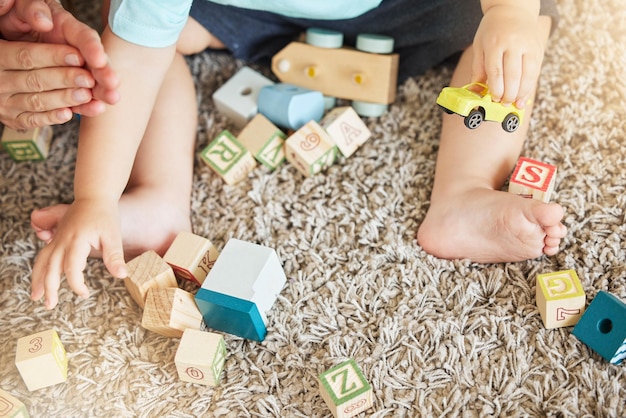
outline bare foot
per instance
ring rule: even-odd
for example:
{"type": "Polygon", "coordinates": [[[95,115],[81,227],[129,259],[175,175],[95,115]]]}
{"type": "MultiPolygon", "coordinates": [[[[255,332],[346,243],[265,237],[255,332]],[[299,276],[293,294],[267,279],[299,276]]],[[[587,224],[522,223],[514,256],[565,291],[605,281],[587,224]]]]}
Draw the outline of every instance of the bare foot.
{"type": "Polygon", "coordinates": [[[553,255],[558,252],[561,239],[566,235],[566,228],[561,222],[564,214],[561,206],[555,203],[544,203],[536,200],[526,199],[510,193],[485,189],[473,189],[450,199],[433,202],[418,232],[418,242],[426,252],[443,259],[469,259],[475,262],[485,263],[496,262],[513,262],[536,258],[543,254],[553,255]]]}
{"type": "MultiPolygon", "coordinates": [[[[121,220],[121,228],[125,257],[127,261],[148,250],[154,250],[161,255],[163,255],[179,232],[191,230],[189,214],[189,206],[172,204],[158,191],[145,188],[137,188],[121,196],[119,209],[121,220]]],[[[65,214],[69,206],[65,204],[59,204],[42,209],[33,211],[31,215],[31,225],[39,239],[48,242],[53,238],[57,224],[65,214]]],[[[100,254],[94,251],[90,256],[100,258],[100,254]]]]}

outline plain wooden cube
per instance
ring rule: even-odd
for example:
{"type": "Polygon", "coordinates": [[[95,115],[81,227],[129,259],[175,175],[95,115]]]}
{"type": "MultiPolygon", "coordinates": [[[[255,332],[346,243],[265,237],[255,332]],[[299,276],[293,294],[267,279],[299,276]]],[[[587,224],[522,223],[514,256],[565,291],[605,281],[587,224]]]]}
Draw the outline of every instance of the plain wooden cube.
{"type": "Polygon", "coordinates": [[[168,249],[163,258],[172,268],[175,274],[182,279],[188,280],[192,281],[201,286],[216,260],[219,255],[219,251],[208,239],[189,232],[181,232],[177,236],[168,249]]]}
{"type": "Polygon", "coordinates": [[[142,309],[145,304],[145,300],[148,290],[153,287],[168,288],[177,287],[177,281],[172,267],[154,251],[150,250],[136,257],[127,263],[128,276],[124,279],[124,283],[131,296],[142,309]]]}
{"type": "Polygon", "coordinates": [[[228,117],[232,121],[236,127],[241,128],[257,113],[258,107],[258,98],[261,88],[265,86],[275,84],[271,80],[259,73],[248,67],[242,67],[238,72],[219,88],[215,92],[212,97],[217,110],[228,117]]]}
{"type": "Polygon", "coordinates": [[[221,335],[214,333],[197,330],[187,329],[184,332],[178,347],[175,358],[175,362],[179,377],[182,381],[201,384],[211,386],[216,386],[219,384],[227,355],[224,339],[221,335]]]}
{"type": "Polygon", "coordinates": [[[285,158],[284,147],[284,143],[286,136],[283,131],[261,114],[257,114],[246,126],[240,133],[237,138],[242,145],[261,163],[270,170],[274,169],[284,162],[285,158]]]}
{"type": "Polygon", "coordinates": [[[571,326],[575,325],[584,312],[586,300],[585,294],[578,276],[574,270],[566,270],[537,275],[536,284],[536,303],[545,327],[549,329],[553,328],[571,326]]]}
{"type": "Polygon", "coordinates": [[[32,391],[67,381],[68,363],[66,352],[56,331],[51,329],[18,339],[16,353],[15,363],[17,368],[29,391],[32,391]]]}
{"type": "Polygon", "coordinates": [[[371,132],[360,117],[353,108],[349,106],[333,108],[322,120],[320,124],[324,128],[345,157],[349,157],[363,144],[370,138],[371,132]]]}
{"type": "Polygon", "coordinates": [[[319,376],[320,389],[321,395],[335,418],[348,418],[356,415],[370,408],[373,404],[372,398],[373,392],[371,385],[368,383],[359,367],[352,358],[326,371],[319,376]]]}
{"type": "Polygon", "coordinates": [[[509,182],[508,192],[545,202],[549,202],[551,194],[554,188],[556,177],[557,167],[553,165],[545,163],[524,157],[520,157],[509,182]]]}
{"type": "Polygon", "coordinates": [[[612,364],[621,364],[626,357],[626,303],[614,295],[604,291],[599,291],[588,307],[584,314],[573,329],[572,334],[612,364]]]}
{"type": "Polygon", "coordinates": [[[0,389],[0,417],[5,418],[29,418],[29,415],[24,404],[19,400],[4,390],[0,389]]]}
{"type": "Polygon", "coordinates": [[[310,121],[290,136],[285,143],[285,151],[287,160],[291,163],[303,174],[308,177],[316,174],[333,164],[337,156],[338,149],[333,141],[322,127],[316,121],[310,121]]]}
{"type": "Polygon", "coordinates": [[[36,160],[44,160],[48,156],[50,145],[53,135],[53,129],[49,126],[36,128],[27,130],[14,130],[5,126],[1,140],[2,145],[15,161],[36,160]]]}
{"type": "Polygon", "coordinates": [[[257,165],[255,160],[251,153],[241,144],[233,134],[224,129],[201,153],[202,160],[228,184],[233,185],[243,180],[257,165]]]}
{"type": "Polygon", "coordinates": [[[276,253],[273,249],[237,239],[229,239],[205,281],[196,294],[196,301],[207,327],[257,341],[262,341],[266,335],[267,318],[266,313],[270,310],[286,281],[286,277],[276,253]]]}
{"type": "Polygon", "coordinates": [[[142,326],[147,329],[167,337],[181,337],[185,329],[200,329],[202,320],[202,316],[195,303],[194,296],[190,293],[178,288],[170,288],[166,289],[158,288],[150,288],[147,294],[142,321],[142,326]]]}

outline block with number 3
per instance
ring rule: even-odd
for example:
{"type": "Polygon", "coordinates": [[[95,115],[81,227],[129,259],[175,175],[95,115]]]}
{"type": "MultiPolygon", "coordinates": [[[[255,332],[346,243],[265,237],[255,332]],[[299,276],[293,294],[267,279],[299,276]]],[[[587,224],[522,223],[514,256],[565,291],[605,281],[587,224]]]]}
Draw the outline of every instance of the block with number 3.
{"type": "Polygon", "coordinates": [[[68,361],[66,352],[56,331],[52,329],[18,339],[16,351],[15,363],[17,368],[29,391],[33,391],[42,388],[54,385],[66,381],[68,369],[68,361]]]}

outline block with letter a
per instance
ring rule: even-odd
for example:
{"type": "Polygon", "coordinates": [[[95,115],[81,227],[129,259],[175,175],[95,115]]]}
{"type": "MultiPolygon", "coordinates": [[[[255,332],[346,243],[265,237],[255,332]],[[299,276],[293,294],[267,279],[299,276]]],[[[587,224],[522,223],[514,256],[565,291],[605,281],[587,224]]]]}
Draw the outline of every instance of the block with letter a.
{"type": "Polygon", "coordinates": [[[520,157],[513,173],[510,178],[508,191],[525,197],[547,202],[550,200],[550,196],[553,190],[556,176],[557,168],[556,166],[524,157],[520,157]]]}

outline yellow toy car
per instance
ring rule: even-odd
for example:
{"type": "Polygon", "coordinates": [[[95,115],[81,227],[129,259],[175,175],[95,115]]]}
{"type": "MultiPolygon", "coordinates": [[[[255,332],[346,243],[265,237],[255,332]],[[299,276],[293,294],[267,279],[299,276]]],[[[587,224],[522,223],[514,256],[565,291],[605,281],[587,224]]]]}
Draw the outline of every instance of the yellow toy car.
{"type": "Polygon", "coordinates": [[[501,122],[502,128],[507,132],[514,132],[521,125],[524,113],[524,109],[520,109],[513,105],[505,106],[500,103],[492,101],[491,95],[486,85],[482,83],[471,83],[459,88],[451,87],[445,87],[438,96],[437,102],[447,113],[452,114],[454,113],[464,117],[464,123],[470,129],[476,129],[484,120],[491,121],[501,122]]]}

